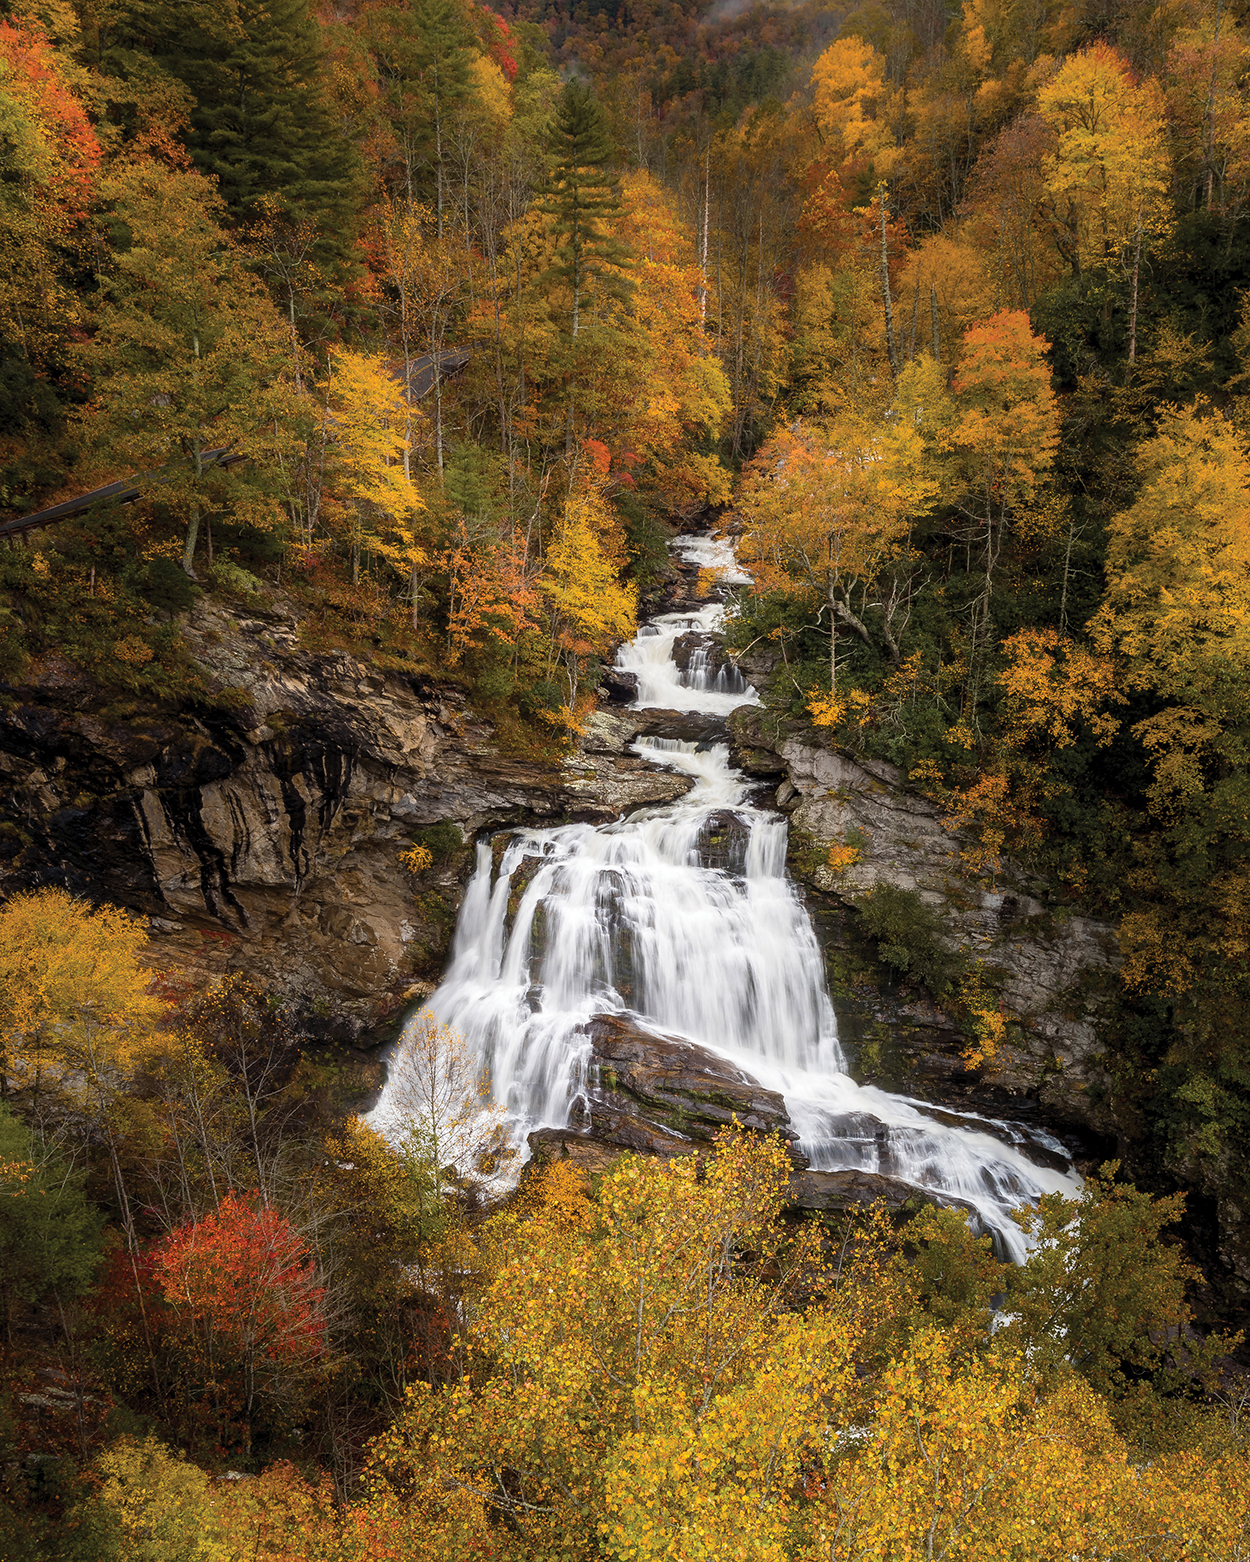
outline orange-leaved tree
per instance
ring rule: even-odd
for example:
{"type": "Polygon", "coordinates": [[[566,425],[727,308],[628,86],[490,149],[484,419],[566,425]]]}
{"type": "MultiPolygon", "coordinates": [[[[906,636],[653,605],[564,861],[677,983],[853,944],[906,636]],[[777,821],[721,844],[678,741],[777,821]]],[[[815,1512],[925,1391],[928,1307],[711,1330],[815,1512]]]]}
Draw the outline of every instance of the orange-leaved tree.
{"type": "Polygon", "coordinates": [[[0,124],[6,147],[6,195],[0,209],[0,322],[7,342],[18,345],[32,363],[41,367],[79,324],[81,312],[76,292],[63,274],[66,247],[93,204],[102,151],[86,110],[75,94],[75,75],[68,54],[55,48],[38,21],[25,17],[0,21],[0,124]]]}

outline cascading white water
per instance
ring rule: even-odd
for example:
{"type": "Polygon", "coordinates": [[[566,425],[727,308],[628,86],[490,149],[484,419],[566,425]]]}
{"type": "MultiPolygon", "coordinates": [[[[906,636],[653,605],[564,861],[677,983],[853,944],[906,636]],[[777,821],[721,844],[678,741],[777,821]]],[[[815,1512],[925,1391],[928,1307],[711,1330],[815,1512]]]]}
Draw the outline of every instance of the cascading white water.
{"type": "MultiPolygon", "coordinates": [[[[729,765],[728,747],[644,737],[635,752],[694,778],[695,787],[682,799],[611,824],[514,831],[494,875],[491,844],[480,841],[445,980],[426,1007],[467,1039],[486,1067],[518,1150],[534,1127],[568,1125],[584,1098],[589,1044],[585,1025],[598,1012],[631,1012],[644,1027],[691,1038],[782,1095],[814,1170],[854,1168],[902,1178],[971,1203],[1011,1257],[1025,1250],[1009,1210],[1048,1191],[1075,1191],[1075,1175],[1035,1165],[1015,1143],[1013,1126],[946,1111],[937,1119],[923,1104],[855,1083],[846,1071],[813,927],[785,871],[786,819],[749,801],[750,783],[729,765]]],[[[724,612],[714,603],[694,613],[653,620],[621,653],[617,665],[638,675],[639,705],[719,715],[758,698],[754,690],[694,686],[700,668],[682,674],[671,657],[674,641],[692,628],[711,633],[724,612]]],[[[687,538],[686,556],[723,570],[734,563],[727,544],[687,538]]]]}

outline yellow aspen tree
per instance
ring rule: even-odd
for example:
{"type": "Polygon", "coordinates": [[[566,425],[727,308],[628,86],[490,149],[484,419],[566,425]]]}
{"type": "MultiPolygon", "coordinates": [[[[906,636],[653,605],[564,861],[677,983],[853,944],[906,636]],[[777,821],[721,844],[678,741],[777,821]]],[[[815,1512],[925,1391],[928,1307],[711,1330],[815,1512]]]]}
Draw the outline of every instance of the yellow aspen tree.
{"type": "Polygon", "coordinates": [[[1163,90],[1154,78],[1136,81],[1126,61],[1110,46],[1099,42],[1071,57],[1038,93],[1038,110],[1057,135],[1057,147],[1046,163],[1046,182],[1058,216],[1061,249],[1077,274],[1090,266],[1121,266],[1130,280],[1128,358],[1135,361],[1139,278],[1143,244],[1161,236],[1170,224],[1170,169],[1163,90]]]}
{"type": "Polygon", "coordinates": [[[575,719],[580,667],[587,656],[606,654],[614,645],[631,637],[636,627],[637,588],[619,582],[617,569],[600,540],[610,521],[602,495],[593,487],[570,495],[548,552],[537,588],[548,603],[552,625],[551,660],[559,655],[564,663],[569,697],[565,719],[575,719]]]}

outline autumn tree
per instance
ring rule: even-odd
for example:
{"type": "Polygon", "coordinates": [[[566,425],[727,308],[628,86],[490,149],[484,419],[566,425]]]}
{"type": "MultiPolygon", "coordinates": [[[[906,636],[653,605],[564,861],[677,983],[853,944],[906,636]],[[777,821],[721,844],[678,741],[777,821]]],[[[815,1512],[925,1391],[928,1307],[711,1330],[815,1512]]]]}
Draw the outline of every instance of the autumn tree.
{"type": "MultiPolygon", "coordinates": [[[[942,441],[951,454],[963,491],[959,501],[965,540],[979,552],[983,584],[971,607],[971,640],[974,654],[986,645],[991,619],[996,569],[1014,517],[1036,492],[1040,480],[1053,464],[1059,443],[1059,419],[1046,352],[1049,344],[1032,332],[1026,314],[1005,310],[965,332],[963,355],[952,386],[956,414],[942,441]]],[[[975,700],[976,678],[970,680],[970,697],[975,700]]]]}
{"type": "MultiPolygon", "coordinates": [[[[1244,910],[1250,890],[1245,863],[1247,850],[1244,697],[1250,660],[1250,519],[1245,511],[1250,459],[1243,437],[1219,412],[1200,404],[1170,412],[1137,452],[1138,497],[1131,507],[1114,517],[1109,538],[1105,598],[1091,626],[1097,645],[1122,659],[1128,688],[1149,692],[1160,707],[1133,728],[1154,773],[1147,799],[1162,829],[1139,880],[1151,904],[1131,912],[1123,925],[1130,982],[1182,994],[1207,979],[1226,989],[1238,985],[1246,957],[1244,910]]],[[[1212,1021],[1220,1010],[1211,995],[1205,1007],[1212,1021]]]]}
{"type": "Polygon", "coordinates": [[[153,160],[117,165],[104,188],[116,221],[128,233],[128,244],[102,264],[93,338],[80,355],[93,376],[93,395],[80,424],[98,470],[110,476],[134,474],[145,497],[173,511],[183,523],[182,567],[193,578],[201,520],[214,510],[229,509],[237,519],[271,527],[279,521],[271,462],[277,452],[287,451],[292,404],[290,346],[280,318],[247,267],[245,256],[220,226],[221,207],[210,185],[197,174],[170,170],[153,160]],[[250,458],[244,463],[227,467],[217,457],[222,452],[250,458]]]}
{"type": "MultiPolygon", "coordinates": [[[[778,1496],[804,1437],[807,1409],[838,1376],[843,1356],[802,1352],[796,1332],[787,1333],[785,1297],[811,1257],[806,1243],[789,1251],[776,1217],[786,1158],[781,1146],[740,1137],[721,1145],[699,1180],[693,1158],[669,1165],[630,1158],[606,1175],[597,1204],[584,1197],[578,1176],[557,1165],[545,1174],[543,1202],[497,1219],[487,1237],[497,1269],[479,1308],[473,1349],[484,1370],[436,1394],[414,1388],[392,1434],[375,1449],[374,1479],[414,1489],[447,1548],[488,1533],[489,1514],[506,1519],[510,1555],[593,1555],[601,1540],[586,1524],[586,1511],[604,1514],[615,1547],[642,1535],[645,1514],[665,1487],[670,1449],[693,1442],[715,1460],[707,1515],[741,1513],[778,1496]],[[781,1263],[780,1288],[762,1278],[770,1258],[781,1263]],[[769,1455],[779,1435],[785,1452],[775,1464],[769,1455]],[[744,1249],[754,1256],[750,1264],[733,1260],[744,1249]]],[[[685,1518],[700,1523],[693,1503],[685,1518]]]]}
{"type": "Polygon", "coordinates": [[[1243,85],[1248,45],[1244,26],[1218,1],[1197,7],[1171,39],[1163,80],[1178,153],[1178,172],[1189,182],[1208,211],[1234,209],[1245,200],[1250,169],[1250,125],[1243,85]]]}
{"type": "Polygon", "coordinates": [[[151,973],[140,960],[147,943],[146,930],[129,913],[107,904],[94,907],[60,889],[50,888],[14,896],[0,910],[0,1089],[5,1096],[57,1088],[90,1089],[97,1074],[123,1076],[150,1052],[161,1005],[150,993],[151,973]]]}
{"type": "Polygon", "coordinates": [[[344,350],[331,355],[320,390],[324,408],[318,435],[322,450],[320,520],[335,534],[345,537],[350,547],[353,581],[359,577],[361,548],[377,552],[393,568],[409,594],[413,625],[417,623],[420,572],[430,557],[420,529],[426,505],[408,472],[409,439],[404,432],[415,423],[408,397],[378,356],[344,350]]]}
{"type": "Polygon", "coordinates": [[[153,1278],[173,1313],[174,1327],[202,1372],[203,1392],[210,1398],[220,1441],[225,1441],[229,1419],[240,1414],[244,1454],[249,1452],[257,1401],[291,1391],[293,1374],[303,1374],[325,1350],[324,1290],[305,1242],[276,1209],[227,1192],[215,1212],[177,1227],[159,1246],[153,1260],[153,1278]]]}
{"type": "Polygon", "coordinates": [[[491,1104],[488,1075],[463,1038],[424,1009],[407,1025],[391,1067],[380,1120],[389,1138],[411,1155],[425,1160],[431,1168],[435,1197],[440,1197],[448,1178],[470,1178],[495,1171],[501,1150],[501,1110],[491,1104]]]}
{"type": "Polygon", "coordinates": [[[92,205],[102,153],[87,113],[73,91],[70,60],[52,47],[46,31],[36,21],[0,21],[0,110],[8,152],[6,156],[7,190],[0,212],[4,259],[0,272],[0,330],[10,350],[17,349],[31,366],[46,369],[64,347],[68,333],[80,321],[80,305],[64,275],[65,252],[92,205]]]}
{"type": "Polygon", "coordinates": [[[1163,90],[1153,78],[1135,82],[1124,59],[1101,42],[1072,56],[1038,93],[1038,111],[1057,133],[1057,148],[1047,163],[1047,184],[1057,215],[1057,243],[1077,274],[1091,266],[1122,266],[1130,280],[1128,355],[1130,363],[1136,358],[1139,279],[1143,246],[1166,230],[1170,217],[1169,168],[1163,90]]]}
{"type": "Polygon", "coordinates": [[[606,518],[602,497],[591,487],[570,496],[546,556],[539,589],[550,607],[552,628],[551,657],[563,656],[568,692],[567,719],[575,718],[581,668],[588,657],[605,655],[611,648],[632,636],[636,627],[637,589],[619,583],[617,565],[607,556],[601,538],[606,518]]]}
{"type": "Polygon", "coordinates": [[[821,54],[812,70],[813,111],[820,134],[828,144],[834,162],[843,166],[860,159],[868,162],[895,142],[888,120],[889,90],[886,85],[886,60],[871,43],[853,35],[838,39],[821,54]]]}
{"type": "MultiPolygon", "coordinates": [[[[837,635],[839,626],[852,632],[870,649],[880,649],[893,662],[900,658],[899,634],[907,612],[906,568],[909,536],[914,520],[934,503],[937,487],[924,470],[925,437],[916,418],[902,414],[882,424],[849,411],[829,426],[799,422],[775,436],[756,459],[738,500],[748,525],[742,554],[765,590],[795,590],[815,598],[829,625],[831,690],[837,692],[837,635]]],[[[910,395],[913,375],[903,393],[910,395]]]]}
{"type": "MultiPolygon", "coordinates": [[[[458,231],[435,237],[426,208],[395,202],[382,217],[373,243],[384,293],[384,308],[403,356],[402,386],[407,413],[405,438],[410,452],[421,421],[415,407],[418,380],[428,369],[432,396],[435,465],[442,475],[447,447],[444,428],[442,359],[473,288],[475,262],[464,235],[458,231]]],[[[412,476],[411,454],[404,454],[405,474],[412,476]]]]}

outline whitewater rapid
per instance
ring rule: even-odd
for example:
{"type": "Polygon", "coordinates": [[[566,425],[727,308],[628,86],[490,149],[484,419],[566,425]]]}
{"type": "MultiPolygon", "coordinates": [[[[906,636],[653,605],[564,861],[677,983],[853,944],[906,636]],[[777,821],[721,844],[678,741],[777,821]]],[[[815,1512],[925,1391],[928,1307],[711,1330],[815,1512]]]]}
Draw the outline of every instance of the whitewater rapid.
{"type": "MultiPolygon", "coordinates": [[[[526,1135],[538,1127],[566,1127],[584,1114],[590,1049],[586,1024],[598,1013],[626,1013],[645,1028],[695,1040],[781,1095],[814,1170],[855,1169],[904,1179],[972,1205],[1005,1254],[1019,1259],[1026,1249],[1009,1211],[1048,1192],[1075,1193],[1077,1176],[1030,1160],[1025,1135],[1012,1124],[942,1110],[853,1081],[847,1070],[813,926],[785,869],[787,820],[751,799],[754,785],[730,764],[728,746],[644,737],[634,752],[694,779],[683,799],[606,825],[579,824],[511,831],[496,870],[490,840],[480,839],[445,978],[424,1008],[464,1037],[489,1075],[510,1139],[523,1157],[526,1135]]],[[[725,609],[711,602],[695,612],[664,615],[646,624],[618,656],[618,667],[638,676],[638,706],[724,716],[759,697],[733,667],[717,670],[697,648],[681,670],[672,653],[680,635],[716,632],[725,609]]],[[[729,544],[701,537],[676,544],[689,562],[741,579],[729,544]]],[[[1028,1136],[1063,1164],[1063,1146],[1032,1128],[1028,1136]]]]}

